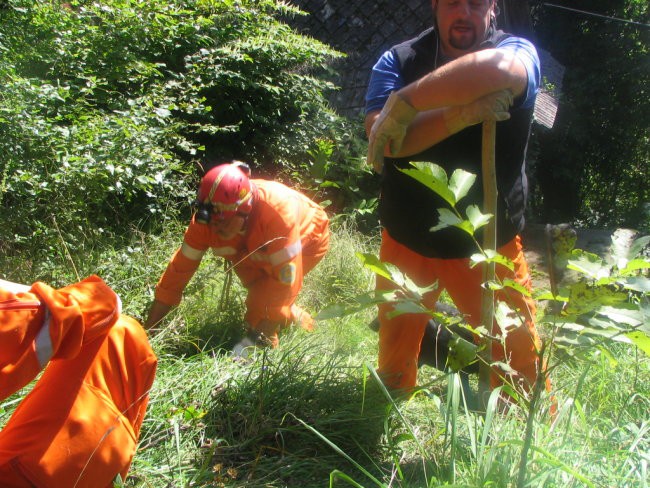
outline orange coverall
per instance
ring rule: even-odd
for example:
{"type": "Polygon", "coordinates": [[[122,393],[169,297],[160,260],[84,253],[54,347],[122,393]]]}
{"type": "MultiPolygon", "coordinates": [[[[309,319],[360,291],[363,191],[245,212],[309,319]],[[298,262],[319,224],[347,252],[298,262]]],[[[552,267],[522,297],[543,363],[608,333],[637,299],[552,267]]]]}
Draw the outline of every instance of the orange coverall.
{"type": "MultiPolygon", "coordinates": [[[[473,327],[479,326],[481,317],[481,284],[483,280],[483,271],[480,265],[470,269],[468,258],[450,259],[427,258],[400,244],[384,230],[380,252],[380,261],[392,263],[410,277],[417,286],[428,286],[438,280],[438,288],[425,295],[424,305],[433,310],[441,291],[445,288],[459,310],[473,327]]],[[[404,314],[389,318],[386,314],[394,309],[391,304],[383,304],[378,307],[380,321],[378,371],[387,385],[396,389],[409,390],[416,386],[419,350],[429,316],[423,315],[404,314]]],[[[511,289],[495,293],[495,299],[503,299],[512,308],[518,311],[523,319],[523,325],[508,331],[504,347],[495,341],[492,348],[492,360],[506,362],[521,375],[510,380],[521,383],[524,389],[529,389],[534,382],[540,365],[537,351],[542,347],[534,323],[536,309],[535,300],[511,289]]],[[[531,280],[519,236],[497,250],[514,263],[514,273],[501,266],[495,267],[499,279],[510,278],[527,289],[531,290],[531,280]]],[[[381,290],[393,289],[394,285],[384,278],[377,276],[376,289],[381,290]]],[[[494,368],[491,375],[491,384],[493,388],[503,383],[498,373],[494,368]]],[[[494,330],[498,335],[499,327],[495,321],[494,330]]],[[[547,391],[551,383],[547,381],[547,391]]]]}
{"type": "Polygon", "coordinates": [[[275,347],[278,343],[277,330],[294,321],[300,321],[302,326],[308,329],[312,327],[312,321],[308,314],[301,311],[294,303],[303,283],[303,278],[322,258],[329,248],[329,224],[327,215],[323,209],[304,195],[278,182],[256,179],[252,179],[252,183],[256,188],[255,200],[243,233],[230,240],[222,240],[208,225],[197,223],[193,218],[185,233],[183,245],[177,250],[157,285],[155,299],[171,307],[181,302],[182,292],[198,267],[203,254],[210,248],[215,255],[224,258],[234,264],[234,270],[247,290],[245,321],[254,329],[264,334],[275,347]]]}
{"type": "Polygon", "coordinates": [[[21,291],[0,281],[0,399],[4,399],[32,381],[47,364],[45,370],[31,392],[24,398],[0,433],[0,483],[1,487],[110,487],[118,475],[125,479],[135,451],[148,400],[148,394],[154,379],[157,361],[143,328],[134,319],[120,314],[121,304],[116,294],[97,276],[92,276],[80,282],[57,290],[39,281],[21,291]]]}

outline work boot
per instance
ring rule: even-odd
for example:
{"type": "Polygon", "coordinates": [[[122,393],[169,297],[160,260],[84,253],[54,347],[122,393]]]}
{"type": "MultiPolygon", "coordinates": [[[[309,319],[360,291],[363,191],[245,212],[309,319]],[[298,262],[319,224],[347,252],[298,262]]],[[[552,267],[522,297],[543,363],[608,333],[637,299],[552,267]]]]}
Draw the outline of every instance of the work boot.
{"type": "Polygon", "coordinates": [[[244,359],[249,359],[256,348],[261,347],[276,347],[278,344],[274,345],[272,340],[268,338],[265,334],[255,329],[248,327],[246,335],[233,347],[231,355],[235,358],[244,359]]]}

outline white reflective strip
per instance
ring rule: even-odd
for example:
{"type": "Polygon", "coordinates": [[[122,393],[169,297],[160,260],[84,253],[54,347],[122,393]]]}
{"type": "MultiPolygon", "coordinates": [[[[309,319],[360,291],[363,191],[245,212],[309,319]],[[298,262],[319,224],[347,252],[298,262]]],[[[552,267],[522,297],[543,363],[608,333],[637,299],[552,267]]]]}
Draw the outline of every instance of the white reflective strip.
{"type": "Polygon", "coordinates": [[[257,252],[250,255],[249,258],[254,261],[263,262],[270,262],[270,260],[269,256],[260,252],[257,252]]]}
{"type": "Polygon", "coordinates": [[[205,251],[194,248],[183,242],[181,249],[182,254],[189,259],[194,260],[201,260],[205,252],[205,251]]]}
{"type": "Polygon", "coordinates": [[[48,309],[45,306],[45,315],[42,327],[34,341],[34,349],[41,369],[44,368],[51,358],[53,354],[50,333],[50,327],[51,315],[48,309]]]}
{"type": "Polygon", "coordinates": [[[0,279],[0,287],[13,293],[27,292],[31,289],[29,286],[8,281],[0,279]]]}
{"type": "Polygon", "coordinates": [[[298,239],[297,241],[270,255],[269,255],[268,259],[272,266],[275,266],[289,261],[301,253],[302,249],[301,239],[298,239]]]}
{"type": "Polygon", "coordinates": [[[228,246],[224,247],[212,248],[212,251],[214,255],[221,257],[226,256],[230,256],[234,255],[238,252],[235,248],[228,246]]]}

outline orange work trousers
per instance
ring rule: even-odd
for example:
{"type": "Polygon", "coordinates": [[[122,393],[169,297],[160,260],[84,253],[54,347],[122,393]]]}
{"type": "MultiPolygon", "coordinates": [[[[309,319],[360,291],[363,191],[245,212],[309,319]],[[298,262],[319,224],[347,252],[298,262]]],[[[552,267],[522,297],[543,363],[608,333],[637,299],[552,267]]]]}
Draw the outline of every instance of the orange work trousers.
{"type": "MultiPolygon", "coordinates": [[[[446,289],[456,306],[471,326],[476,327],[480,324],[481,312],[481,285],[483,281],[483,270],[481,266],[470,267],[469,258],[455,259],[445,259],[427,258],[398,243],[384,229],[380,253],[381,261],[394,264],[419,286],[428,286],[437,281],[439,287],[424,296],[424,306],[433,310],[441,292],[446,289]]],[[[379,308],[379,345],[378,372],[387,386],[395,389],[408,391],[416,386],[419,352],[426,324],[430,317],[425,314],[403,314],[390,319],[386,314],[394,309],[391,304],[381,304],[379,308]]],[[[534,322],[536,307],[534,300],[510,289],[495,293],[495,299],[504,301],[513,309],[518,311],[522,319],[522,326],[507,331],[505,346],[495,341],[492,350],[492,361],[507,362],[519,375],[508,379],[528,390],[536,379],[539,369],[539,349],[541,345],[534,322]]],[[[510,278],[527,289],[531,290],[531,279],[519,236],[497,250],[514,263],[514,272],[497,265],[495,274],[501,279],[510,278]]],[[[390,280],[377,276],[376,290],[388,290],[396,288],[390,280]]],[[[503,372],[492,369],[491,384],[493,388],[501,384],[503,372]]],[[[495,322],[494,331],[498,333],[500,327],[495,322]]],[[[551,384],[547,381],[547,390],[551,384]]]]}
{"type": "Polygon", "coordinates": [[[297,298],[303,284],[303,278],[323,259],[329,248],[329,232],[328,221],[324,220],[317,239],[313,239],[303,250],[296,262],[296,278],[292,284],[284,283],[262,268],[250,265],[246,261],[234,269],[247,290],[245,321],[255,330],[265,335],[274,348],[279,344],[278,332],[292,323],[296,323],[304,329],[313,330],[313,320],[310,314],[295,304],[297,298]]]}
{"type": "Polygon", "coordinates": [[[4,347],[0,356],[0,378],[3,384],[21,385],[38,374],[40,361],[48,357],[39,348],[44,344],[42,330],[51,340],[50,361],[31,392],[24,398],[0,433],[0,478],[2,487],[110,487],[118,475],[125,479],[134,454],[148,401],[148,394],[154,379],[157,360],[139,323],[132,318],[119,314],[119,299],[99,277],[91,277],[83,281],[57,291],[41,283],[34,284],[29,292],[16,294],[0,288],[0,340],[14,337],[10,342],[16,350],[11,356],[4,347]]]}

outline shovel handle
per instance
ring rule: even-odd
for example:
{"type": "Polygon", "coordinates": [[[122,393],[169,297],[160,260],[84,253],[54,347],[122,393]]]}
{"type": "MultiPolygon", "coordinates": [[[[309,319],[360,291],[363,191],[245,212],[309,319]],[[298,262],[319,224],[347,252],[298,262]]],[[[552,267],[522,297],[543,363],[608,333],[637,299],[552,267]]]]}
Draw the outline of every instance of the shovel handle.
{"type": "MultiPolygon", "coordinates": [[[[497,186],[495,160],[496,121],[485,121],[482,125],[482,169],[484,201],[483,206],[483,213],[489,214],[493,216],[485,227],[482,246],[484,250],[496,250],[496,222],[497,200],[497,186]]],[[[480,364],[479,375],[479,403],[484,412],[490,393],[490,365],[492,361],[492,349],[490,340],[486,339],[483,344],[483,360],[480,364]]],[[[481,323],[488,331],[490,336],[493,336],[494,296],[493,290],[483,287],[481,297],[481,323]]],[[[484,267],[483,282],[492,282],[495,277],[495,262],[487,262],[484,267]]]]}

